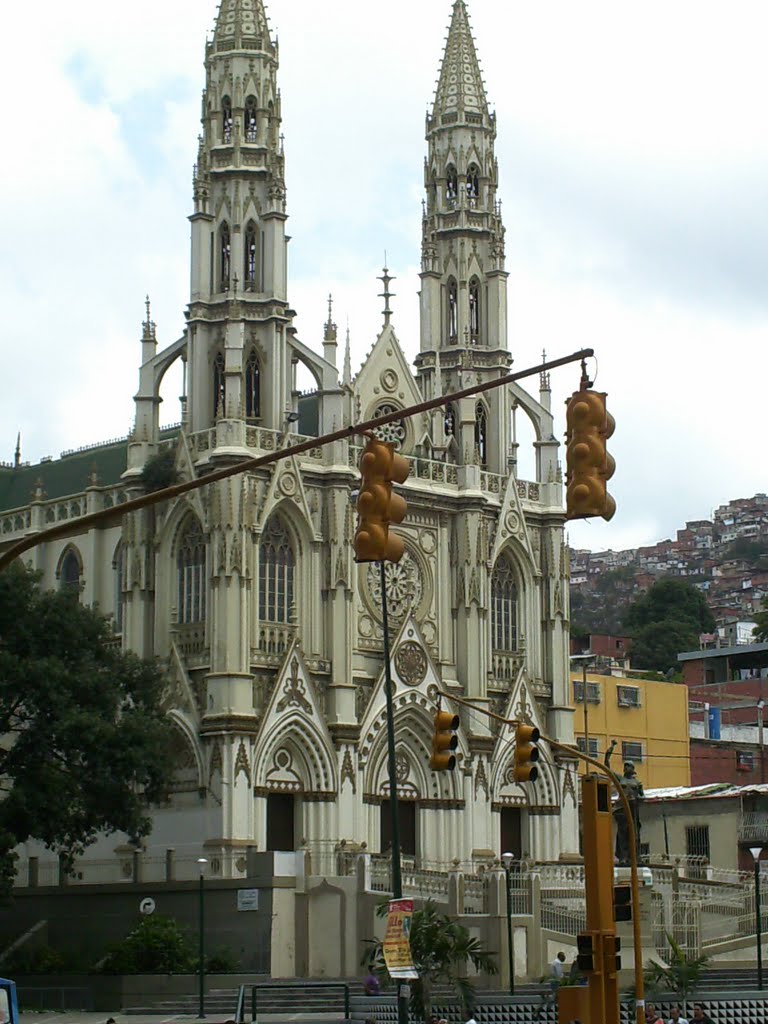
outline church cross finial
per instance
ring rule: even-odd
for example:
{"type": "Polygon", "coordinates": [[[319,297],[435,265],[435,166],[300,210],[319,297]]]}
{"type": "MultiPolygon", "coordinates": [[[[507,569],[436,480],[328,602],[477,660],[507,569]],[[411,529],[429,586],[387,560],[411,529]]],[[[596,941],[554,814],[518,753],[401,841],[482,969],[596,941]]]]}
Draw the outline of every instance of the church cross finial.
{"type": "Polygon", "coordinates": [[[383,282],[384,291],[378,295],[385,299],[385,307],[383,311],[384,319],[384,325],[386,326],[390,324],[392,313],[390,306],[390,299],[394,297],[395,293],[390,292],[389,287],[390,283],[397,278],[389,275],[388,267],[386,266],[387,256],[385,251],[385,265],[383,269],[383,275],[377,278],[383,282]]]}

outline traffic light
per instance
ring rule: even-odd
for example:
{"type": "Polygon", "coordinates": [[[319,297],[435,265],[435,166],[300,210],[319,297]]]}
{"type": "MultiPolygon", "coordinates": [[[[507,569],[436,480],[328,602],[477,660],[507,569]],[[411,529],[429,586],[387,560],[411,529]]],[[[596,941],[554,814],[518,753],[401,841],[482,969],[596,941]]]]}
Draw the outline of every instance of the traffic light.
{"type": "Polygon", "coordinates": [[[392,493],[392,484],[405,482],[410,472],[409,462],[402,456],[395,454],[394,445],[374,438],[368,441],[360,462],[361,486],[357,502],[359,521],[354,540],[355,560],[361,562],[392,561],[398,563],[404,552],[404,544],[401,538],[389,532],[390,523],[400,523],[405,516],[407,505],[402,496],[392,493]]]}
{"type": "Polygon", "coordinates": [[[591,933],[579,933],[577,936],[577,966],[579,971],[586,974],[596,972],[595,959],[594,938],[591,933]]]}
{"type": "Polygon", "coordinates": [[[540,738],[540,731],[536,727],[519,723],[516,727],[516,745],[514,759],[514,778],[516,782],[535,782],[538,777],[538,769],[536,765],[540,756],[539,749],[536,745],[540,738]]]}
{"type": "Polygon", "coordinates": [[[614,916],[615,922],[626,922],[632,920],[632,893],[631,886],[627,884],[614,885],[613,892],[614,916]]]}
{"type": "Polygon", "coordinates": [[[458,737],[455,732],[459,727],[460,721],[459,716],[448,711],[437,711],[434,720],[434,734],[432,744],[432,755],[430,759],[430,768],[434,771],[453,771],[456,764],[456,758],[453,752],[458,748],[458,737]]]}
{"type": "Polygon", "coordinates": [[[620,938],[612,934],[608,934],[603,937],[604,949],[604,963],[606,974],[620,973],[622,964],[620,955],[621,947],[621,942],[620,938]]]}
{"type": "Polygon", "coordinates": [[[607,491],[606,481],[612,477],[615,469],[614,459],[607,453],[606,442],[613,434],[615,427],[614,418],[606,411],[606,394],[583,388],[571,396],[567,403],[566,420],[566,519],[600,517],[610,521],[616,510],[615,501],[607,491]]]}

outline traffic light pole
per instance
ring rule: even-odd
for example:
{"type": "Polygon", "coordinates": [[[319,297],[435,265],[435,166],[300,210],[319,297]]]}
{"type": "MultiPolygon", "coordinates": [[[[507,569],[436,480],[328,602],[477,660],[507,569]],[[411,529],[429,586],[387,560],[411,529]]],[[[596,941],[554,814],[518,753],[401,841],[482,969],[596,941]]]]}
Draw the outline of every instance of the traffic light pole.
{"type": "MultiPolygon", "coordinates": [[[[391,843],[392,889],[393,899],[402,899],[402,877],[397,782],[394,714],[390,657],[386,570],[385,561],[379,561],[382,600],[383,645],[384,649],[386,710],[387,720],[388,767],[391,820],[391,843]]],[[[409,1024],[407,985],[403,981],[397,980],[397,998],[398,1024],[409,1024]]]]}
{"type": "MultiPolygon", "coordinates": [[[[623,807],[626,816],[630,851],[630,862],[634,959],[636,1024],[645,1024],[645,1005],[639,895],[639,868],[637,852],[637,838],[632,811],[626,795],[623,790],[618,776],[607,766],[583,753],[576,748],[559,742],[541,733],[541,738],[552,748],[559,750],[588,764],[609,779],[623,807]]],[[[507,725],[516,726],[520,724],[518,719],[508,719],[472,701],[438,690],[438,694],[507,725]]],[[[596,1020],[591,1024],[603,1024],[603,1021],[596,1020]]]]}

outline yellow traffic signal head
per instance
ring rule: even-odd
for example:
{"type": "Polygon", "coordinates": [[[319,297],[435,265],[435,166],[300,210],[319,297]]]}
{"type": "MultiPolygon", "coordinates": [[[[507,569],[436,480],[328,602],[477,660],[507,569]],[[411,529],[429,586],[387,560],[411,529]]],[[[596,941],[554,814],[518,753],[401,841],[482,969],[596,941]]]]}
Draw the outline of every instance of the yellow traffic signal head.
{"type": "Polygon", "coordinates": [[[606,450],[606,441],[614,433],[615,421],[606,408],[606,394],[583,388],[571,396],[567,404],[566,419],[567,423],[566,442],[566,519],[600,517],[610,521],[616,510],[615,501],[607,492],[606,482],[615,472],[615,462],[606,450]]]}
{"type": "Polygon", "coordinates": [[[453,752],[458,748],[458,738],[455,731],[459,728],[460,720],[458,715],[447,711],[439,711],[435,714],[434,723],[434,734],[432,744],[432,755],[430,759],[430,768],[434,771],[453,771],[456,764],[456,758],[453,752]]]}
{"type": "Polygon", "coordinates": [[[539,747],[535,745],[540,741],[540,730],[536,727],[519,723],[516,727],[516,742],[513,774],[516,782],[535,782],[538,777],[538,769],[536,765],[540,757],[539,747]]]}
{"type": "Polygon", "coordinates": [[[389,524],[402,522],[407,508],[405,500],[392,492],[392,482],[403,483],[410,473],[410,463],[403,457],[394,453],[394,445],[372,438],[366,446],[360,463],[361,485],[357,506],[360,518],[354,541],[355,560],[359,562],[384,561],[398,562],[404,553],[404,544],[401,538],[389,532],[389,524]]]}

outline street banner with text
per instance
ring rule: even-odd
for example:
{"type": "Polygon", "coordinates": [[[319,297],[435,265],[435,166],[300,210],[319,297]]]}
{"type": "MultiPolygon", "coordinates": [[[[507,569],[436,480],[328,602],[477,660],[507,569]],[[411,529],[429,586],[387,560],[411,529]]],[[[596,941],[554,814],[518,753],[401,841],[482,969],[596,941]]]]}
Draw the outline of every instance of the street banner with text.
{"type": "Polygon", "coordinates": [[[413,901],[407,899],[391,900],[388,906],[387,926],[383,944],[383,953],[389,976],[394,979],[417,979],[418,975],[413,963],[409,937],[413,910],[413,901]]]}

